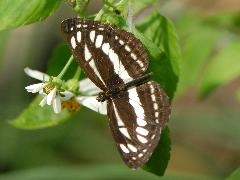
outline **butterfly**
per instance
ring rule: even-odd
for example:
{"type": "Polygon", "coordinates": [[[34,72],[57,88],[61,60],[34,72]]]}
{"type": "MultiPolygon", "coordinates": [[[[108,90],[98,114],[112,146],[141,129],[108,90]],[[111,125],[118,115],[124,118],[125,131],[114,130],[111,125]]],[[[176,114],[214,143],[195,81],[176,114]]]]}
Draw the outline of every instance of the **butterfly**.
{"type": "Polygon", "coordinates": [[[118,150],[123,160],[129,168],[135,169],[145,164],[149,159],[159,141],[161,133],[169,119],[170,111],[169,100],[166,94],[159,84],[154,81],[146,81],[152,73],[145,73],[149,64],[147,52],[143,44],[131,33],[97,21],[78,18],[65,19],[61,24],[61,29],[64,38],[72,52],[77,62],[90,80],[99,88],[103,91],[98,94],[97,101],[102,102],[107,101],[107,113],[109,125],[118,150]]]}

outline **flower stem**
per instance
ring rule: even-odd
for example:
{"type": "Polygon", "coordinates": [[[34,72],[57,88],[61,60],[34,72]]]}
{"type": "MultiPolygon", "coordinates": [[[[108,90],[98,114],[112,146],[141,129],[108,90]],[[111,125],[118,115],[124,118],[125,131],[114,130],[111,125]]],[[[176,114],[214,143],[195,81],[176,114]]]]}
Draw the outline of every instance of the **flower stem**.
{"type": "Polygon", "coordinates": [[[74,79],[78,80],[81,74],[81,68],[79,67],[77,67],[77,69],[73,77],[73,79],[74,79]]]}
{"type": "Polygon", "coordinates": [[[111,4],[108,0],[103,0],[103,3],[108,6],[114,9],[115,9],[115,6],[111,4]]]}
{"type": "Polygon", "coordinates": [[[62,70],[57,77],[60,79],[62,79],[62,78],[66,72],[72,62],[74,58],[72,55],[67,62],[62,70]]]}

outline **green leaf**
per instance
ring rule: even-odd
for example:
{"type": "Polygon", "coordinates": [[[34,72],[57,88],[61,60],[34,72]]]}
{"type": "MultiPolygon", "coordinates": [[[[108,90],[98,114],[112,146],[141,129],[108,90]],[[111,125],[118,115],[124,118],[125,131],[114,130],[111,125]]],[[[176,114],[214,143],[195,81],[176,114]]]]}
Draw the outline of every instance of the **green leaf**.
{"type": "Polygon", "coordinates": [[[143,167],[143,169],[150,172],[155,174],[159,176],[163,176],[168,164],[168,162],[170,159],[171,143],[170,136],[170,132],[168,127],[166,127],[162,132],[160,140],[154,152],[149,160],[143,167]]]}
{"type": "MultiPolygon", "coordinates": [[[[159,83],[161,87],[166,91],[171,101],[174,96],[174,94],[176,90],[178,82],[178,76],[179,76],[178,72],[174,71],[174,66],[173,68],[172,64],[176,63],[170,59],[169,58],[166,52],[165,52],[159,48],[150,40],[146,38],[143,34],[136,30],[135,29],[134,33],[141,41],[145,46],[148,52],[150,62],[149,65],[148,71],[152,72],[154,73],[152,77],[152,79],[159,83]]],[[[174,65],[178,67],[178,64],[174,65]]]]}
{"type": "Polygon", "coordinates": [[[227,179],[228,180],[239,180],[240,178],[240,168],[239,168],[233,172],[227,179]]]}
{"type": "Polygon", "coordinates": [[[217,88],[220,86],[230,82],[231,81],[240,76],[240,50],[239,52],[240,46],[240,39],[238,38],[234,38],[234,40],[230,43],[225,46],[210,62],[207,67],[203,75],[199,90],[200,97],[205,98],[217,88]]]}
{"type": "Polygon", "coordinates": [[[19,27],[20,26],[33,23],[38,21],[42,21],[50,15],[54,13],[57,8],[58,8],[61,2],[61,0],[10,0],[12,1],[6,0],[1,0],[0,3],[0,30],[19,27]]]}
{"type": "Polygon", "coordinates": [[[70,118],[71,114],[65,110],[58,114],[54,113],[54,112],[51,106],[48,106],[40,107],[39,104],[42,98],[42,97],[37,96],[32,102],[27,109],[26,109],[15,119],[9,121],[10,124],[18,128],[25,129],[36,129],[49,127],[54,126],[70,118]]]}
{"type": "MultiPolygon", "coordinates": [[[[106,6],[103,7],[98,13],[95,18],[95,20],[96,20],[113,24],[119,27],[124,27],[126,24],[126,20],[128,17],[128,10],[129,0],[121,0],[114,4],[113,1],[115,0],[109,0],[109,2],[113,3],[114,7],[118,10],[120,11],[120,15],[116,14],[112,7],[106,6]]],[[[148,7],[155,4],[155,3],[159,1],[160,0],[145,0],[141,1],[137,0],[131,0],[131,4],[133,13],[133,15],[137,15],[139,12],[148,7]]]]}
{"type": "MultiPolygon", "coordinates": [[[[65,65],[72,54],[69,48],[66,44],[67,43],[60,43],[55,49],[52,55],[52,56],[49,61],[48,66],[47,74],[51,75],[52,76],[57,76],[61,71],[65,65]]],[[[71,64],[68,70],[64,76],[63,79],[67,80],[73,77],[74,73],[75,73],[78,66],[78,65],[75,60],[71,63],[71,64]]]]}
{"type": "MultiPolygon", "coordinates": [[[[143,33],[145,37],[154,42],[154,44],[151,42],[152,45],[150,45],[150,41],[144,44],[148,50],[150,54],[150,65],[149,70],[154,72],[153,78],[160,83],[167,92],[171,100],[177,87],[179,72],[179,61],[181,56],[175,29],[172,23],[166,18],[159,14],[159,12],[155,11],[137,24],[137,28],[143,33]]],[[[144,39],[143,44],[145,40],[144,39]]]]}
{"type": "MultiPolygon", "coordinates": [[[[149,7],[150,6],[151,6],[160,1],[161,0],[140,0],[142,1],[136,0],[131,0],[131,4],[133,12],[133,15],[137,15],[139,13],[143,10],[149,7]]],[[[119,0],[118,3],[114,4],[115,0],[107,0],[111,3],[119,10],[123,13],[127,13],[128,7],[128,1],[130,0],[119,0]],[[119,5],[120,3],[120,7],[119,5]]]]}
{"type": "Polygon", "coordinates": [[[114,5],[115,9],[119,10],[121,13],[120,15],[115,13],[115,11],[110,7],[106,5],[98,12],[95,18],[96,21],[99,21],[108,23],[114,25],[118,27],[121,27],[125,25],[125,19],[127,18],[127,14],[128,0],[122,0],[115,4],[114,5]]]}
{"type": "Polygon", "coordinates": [[[143,20],[143,21],[139,22],[137,26],[140,31],[147,37],[154,42],[155,45],[163,51],[164,51],[171,65],[173,72],[177,75],[179,75],[179,63],[181,56],[180,47],[178,41],[176,30],[173,24],[170,20],[163,16],[157,11],[154,11],[154,12],[143,20]]]}

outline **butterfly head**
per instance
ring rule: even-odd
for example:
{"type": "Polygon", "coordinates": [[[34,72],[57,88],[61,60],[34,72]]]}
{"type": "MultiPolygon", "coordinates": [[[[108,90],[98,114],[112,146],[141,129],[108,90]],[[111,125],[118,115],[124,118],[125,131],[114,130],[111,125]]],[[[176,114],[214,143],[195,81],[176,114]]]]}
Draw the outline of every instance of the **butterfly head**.
{"type": "Polygon", "coordinates": [[[108,99],[109,99],[110,95],[106,92],[100,92],[97,97],[98,98],[96,98],[98,102],[103,102],[108,99]]]}

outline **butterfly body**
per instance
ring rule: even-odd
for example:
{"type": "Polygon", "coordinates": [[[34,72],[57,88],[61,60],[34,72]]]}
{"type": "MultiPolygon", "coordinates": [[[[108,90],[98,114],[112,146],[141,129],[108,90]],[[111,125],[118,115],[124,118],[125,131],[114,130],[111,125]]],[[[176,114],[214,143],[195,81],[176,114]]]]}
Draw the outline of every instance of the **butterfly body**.
{"type": "Polygon", "coordinates": [[[124,30],[118,29],[106,24],[95,21],[76,18],[64,20],[61,25],[62,32],[66,41],[78,63],[88,77],[94,84],[102,90],[97,99],[100,103],[107,100],[107,112],[110,128],[118,149],[123,160],[129,167],[135,169],[141,166],[148,161],[160,138],[161,130],[165,127],[170,115],[170,111],[168,98],[166,94],[156,82],[152,81],[145,82],[151,75],[151,73],[145,73],[148,66],[148,56],[144,45],[132,34],[124,30]]]}
{"type": "Polygon", "coordinates": [[[112,97],[114,97],[118,96],[118,95],[121,91],[125,91],[134,86],[135,87],[140,85],[143,84],[144,81],[149,78],[152,74],[153,73],[150,73],[142,75],[141,76],[131,81],[126,84],[124,84],[120,86],[114,86],[110,87],[106,90],[102,92],[100,92],[97,98],[98,101],[101,102],[105,102],[103,101],[108,100],[112,97]]]}

